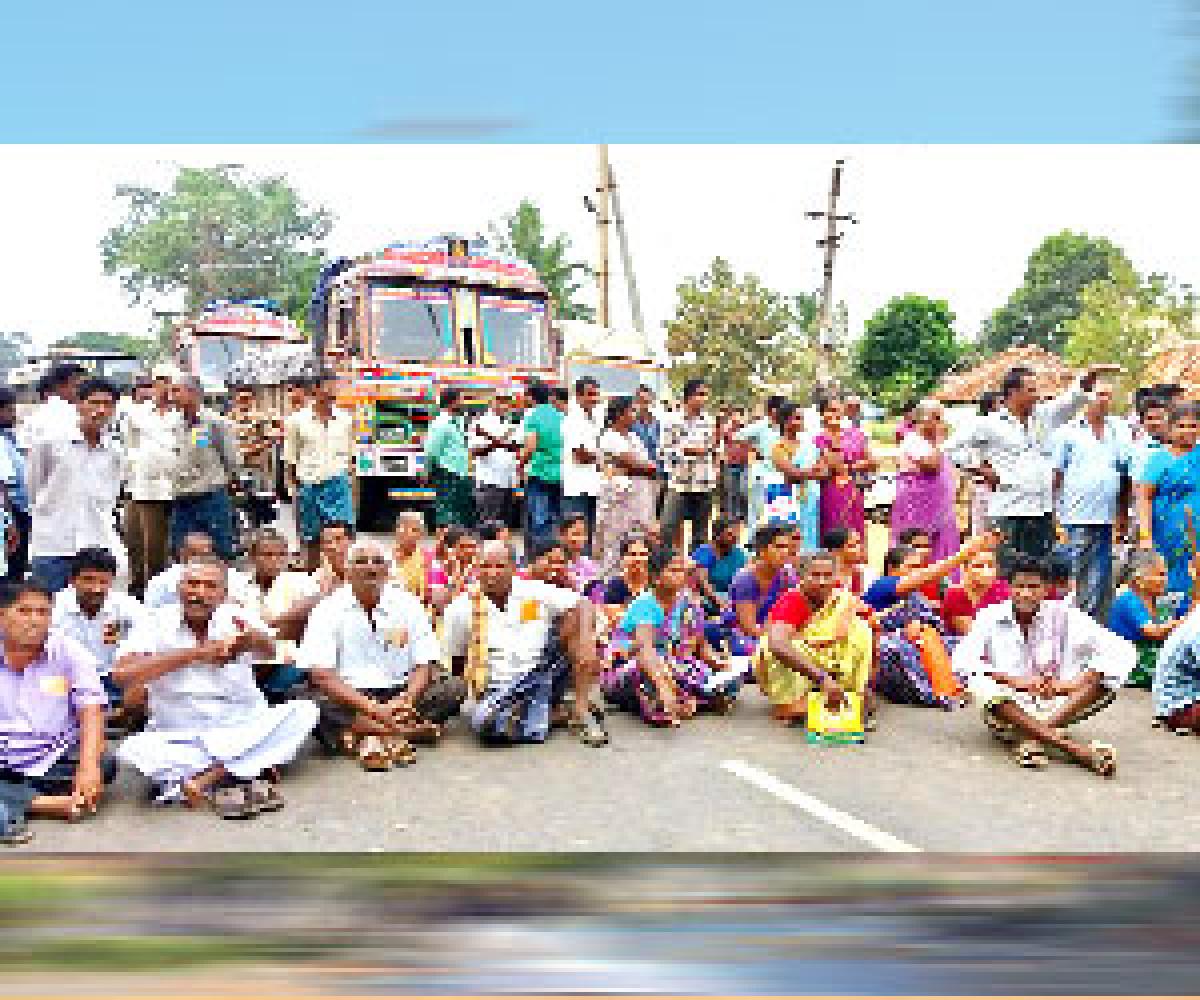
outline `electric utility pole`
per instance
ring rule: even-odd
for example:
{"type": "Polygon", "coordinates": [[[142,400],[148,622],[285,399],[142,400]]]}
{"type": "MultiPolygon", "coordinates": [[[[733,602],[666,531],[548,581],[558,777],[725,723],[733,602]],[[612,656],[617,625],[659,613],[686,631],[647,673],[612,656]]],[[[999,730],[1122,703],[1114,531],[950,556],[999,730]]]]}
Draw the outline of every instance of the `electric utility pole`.
{"type": "Polygon", "coordinates": [[[805,217],[811,220],[825,219],[826,225],[824,238],[817,240],[816,245],[824,249],[822,292],[819,305],[819,326],[816,376],[818,383],[825,384],[831,379],[833,350],[837,340],[833,326],[833,276],[835,256],[843,235],[838,230],[838,222],[857,224],[858,220],[852,213],[839,215],[836,209],[841,192],[841,177],[845,161],[839,158],[834,164],[826,211],[805,211],[805,217]]]}

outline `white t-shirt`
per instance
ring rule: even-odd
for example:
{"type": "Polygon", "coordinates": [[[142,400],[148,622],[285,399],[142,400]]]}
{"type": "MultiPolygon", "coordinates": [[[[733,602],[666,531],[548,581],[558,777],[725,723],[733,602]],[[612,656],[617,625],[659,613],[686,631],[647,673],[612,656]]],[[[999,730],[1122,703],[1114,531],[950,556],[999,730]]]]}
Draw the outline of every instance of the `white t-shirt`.
{"type": "MultiPolygon", "coordinates": [[[[514,489],[517,484],[517,471],[518,463],[516,453],[502,448],[496,448],[483,455],[473,457],[476,484],[504,489],[514,489]]],[[[499,415],[490,409],[473,422],[468,439],[468,446],[473,449],[489,443],[488,439],[475,431],[479,429],[487,432],[491,438],[517,443],[517,428],[503,420],[499,415]]]]}
{"type": "Polygon", "coordinates": [[[577,403],[572,403],[562,422],[562,496],[599,496],[603,477],[597,464],[579,463],[575,460],[574,449],[583,448],[594,454],[599,451],[599,440],[604,428],[599,405],[594,410],[590,418],[577,403]]]}
{"type": "Polygon", "coordinates": [[[415,667],[441,662],[441,650],[427,613],[418,600],[399,585],[385,584],[377,607],[369,616],[347,584],[319,603],[311,613],[297,655],[297,666],[303,669],[332,669],[348,684],[358,690],[379,689],[404,686],[415,667]],[[407,636],[403,645],[395,641],[401,629],[407,636]]]}
{"type": "Polygon", "coordinates": [[[161,411],[153,400],[128,406],[122,425],[124,442],[127,450],[128,486],[131,498],[136,501],[167,501],[173,499],[173,467],[176,460],[175,448],[182,415],[176,410],[161,411]]]}
{"type": "MultiPolygon", "coordinates": [[[[150,725],[152,729],[191,732],[238,725],[251,719],[266,709],[265,699],[255,680],[251,654],[244,653],[228,664],[198,663],[172,671],[148,683],[150,725]]],[[[148,611],[128,638],[117,647],[117,659],[129,654],[153,655],[193,648],[198,644],[198,639],[184,621],[181,607],[177,604],[148,611]]],[[[231,637],[239,632],[238,620],[251,630],[273,635],[273,631],[247,610],[231,604],[224,604],[213,612],[207,638],[217,640],[231,637]]]]}
{"type": "MultiPolygon", "coordinates": [[[[573,591],[556,587],[539,581],[514,578],[508,602],[502,611],[485,596],[484,600],[488,618],[487,631],[489,688],[504,687],[536,666],[546,645],[551,623],[579,603],[581,596],[573,591]]],[[[462,594],[446,608],[444,623],[444,641],[451,658],[467,656],[472,639],[471,632],[472,611],[470,594],[462,594]]]]}

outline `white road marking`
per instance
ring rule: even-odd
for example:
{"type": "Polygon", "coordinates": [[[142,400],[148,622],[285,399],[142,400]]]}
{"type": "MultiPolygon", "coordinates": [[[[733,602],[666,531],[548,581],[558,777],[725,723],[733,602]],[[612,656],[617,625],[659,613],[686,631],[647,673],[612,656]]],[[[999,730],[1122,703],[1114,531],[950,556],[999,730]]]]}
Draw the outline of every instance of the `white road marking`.
{"type": "Polygon", "coordinates": [[[739,760],[726,760],[720,765],[724,770],[801,809],[810,815],[864,842],[876,850],[903,853],[921,852],[920,848],[909,844],[849,814],[837,809],[760,769],[739,760]]]}

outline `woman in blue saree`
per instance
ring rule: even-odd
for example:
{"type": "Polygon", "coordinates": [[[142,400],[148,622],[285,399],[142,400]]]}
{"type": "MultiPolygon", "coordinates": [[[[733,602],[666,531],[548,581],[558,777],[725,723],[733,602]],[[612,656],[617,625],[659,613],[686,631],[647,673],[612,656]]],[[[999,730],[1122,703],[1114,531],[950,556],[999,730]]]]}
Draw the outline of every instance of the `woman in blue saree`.
{"type": "Polygon", "coordinates": [[[786,402],[779,407],[778,416],[781,436],[774,446],[771,457],[775,470],[775,482],[767,482],[765,516],[767,524],[782,523],[793,525],[798,534],[801,548],[806,551],[815,551],[820,548],[819,525],[820,480],[826,475],[820,452],[811,435],[804,431],[804,412],[796,403],[786,402]]]}
{"type": "Polygon", "coordinates": [[[1200,403],[1183,403],[1172,408],[1168,436],[1168,446],[1151,455],[1143,466],[1137,487],[1139,522],[1139,547],[1156,549],[1166,561],[1168,570],[1167,589],[1170,594],[1186,595],[1191,589],[1189,567],[1195,551],[1195,522],[1200,522],[1200,449],[1196,446],[1200,433],[1200,403]]]}

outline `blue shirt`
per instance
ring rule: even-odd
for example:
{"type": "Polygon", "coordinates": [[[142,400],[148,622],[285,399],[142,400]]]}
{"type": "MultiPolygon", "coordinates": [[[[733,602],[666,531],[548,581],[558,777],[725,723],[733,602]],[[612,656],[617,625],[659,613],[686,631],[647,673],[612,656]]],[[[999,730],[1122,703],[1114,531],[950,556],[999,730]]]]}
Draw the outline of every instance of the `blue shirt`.
{"type": "Polygon", "coordinates": [[[715,592],[723,595],[728,593],[733,577],[748,563],[749,557],[745,549],[736,545],[723,557],[719,557],[713,544],[706,544],[697,548],[693,554],[693,561],[699,566],[706,570],[710,584],[715,592]]]}
{"type": "Polygon", "coordinates": [[[1125,587],[1112,602],[1107,623],[1109,629],[1120,637],[1132,642],[1140,642],[1147,641],[1142,631],[1143,625],[1166,621],[1186,615],[1190,609],[1190,595],[1184,596],[1178,608],[1171,614],[1152,614],[1143,601],[1129,589],[1125,587]]]}
{"type": "Polygon", "coordinates": [[[876,611],[881,612],[886,611],[899,601],[898,586],[900,578],[896,576],[883,576],[873,582],[863,595],[863,602],[876,611]]]}
{"type": "Polygon", "coordinates": [[[1124,428],[1116,418],[1110,417],[1105,420],[1103,439],[1097,437],[1085,418],[1073,420],[1054,433],[1051,443],[1053,467],[1062,472],[1062,484],[1058,496],[1059,520],[1063,525],[1112,525],[1116,520],[1118,496],[1122,477],[1130,474],[1132,445],[1124,428]]]}
{"type": "Polygon", "coordinates": [[[631,428],[634,434],[638,436],[647,451],[648,459],[659,467],[660,471],[662,467],[658,455],[661,432],[661,426],[657,419],[652,418],[647,422],[635,421],[631,428]]]}
{"type": "Polygon", "coordinates": [[[3,428],[0,432],[0,471],[10,502],[14,509],[27,513],[29,509],[29,500],[26,483],[26,474],[25,459],[16,446],[15,437],[11,430],[3,428]]]}

